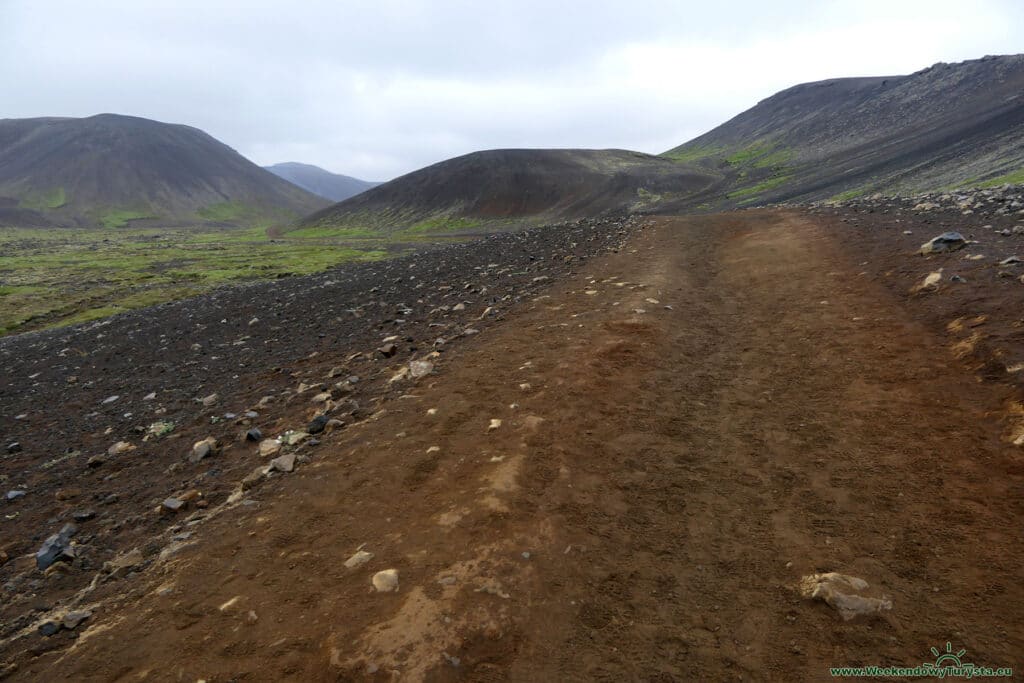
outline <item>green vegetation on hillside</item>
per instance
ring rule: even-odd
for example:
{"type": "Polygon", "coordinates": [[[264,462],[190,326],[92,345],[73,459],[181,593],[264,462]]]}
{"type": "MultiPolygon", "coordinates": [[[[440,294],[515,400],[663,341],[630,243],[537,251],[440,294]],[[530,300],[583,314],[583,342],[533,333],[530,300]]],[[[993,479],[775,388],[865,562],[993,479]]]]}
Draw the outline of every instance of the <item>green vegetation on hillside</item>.
{"type": "Polygon", "coordinates": [[[475,229],[483,225],[481,220],[448,216],[442,216],[421,221],[406,228],[397,234],[405,236],[420,236],[430,234],[438,234],[456,232],[475,229]]]}
{"type": "Polygon", "coordinates": [[[26,209],[38,211],[51,210],[61,208],[67,204],[67,197],[64,187],[57,187],[48,191],[32,195],[22,198],[19,202],[19,207],[26,209]]]}
{"type": "MultiPolygon", "coordinates": [[[[498,231],[522,226],[525,219],[485,219],[446,215],[435,216],[428,218],[401,211],[362,211],[344,217],[343,222],[331,223],[326,221],[305,227],[290,230],[284,233],[287,238],[360,240],[419,241],[431,237],[446,237],[466,232],[498,231]]],[[[534,216],[529,219],[538,222],[540,218],[534,216]]]]}
{"type": "Polygon", "coordinates": [[[671,150],[660,155],[661,156],[680,163],[691,163],[706,159],[723,156],[725,152],[725,148],[714,146],[710,146],[696,145],[691,147],[684,146],[671,150]]]}
{"type": "Polygon", "coordinates": [[[836,202],[844,202],[858,197],[863,195],[867,192],[867,188],[855,188],[837,194],[828,199],[829,201],[836,202]]]}
{"type": "Polygon", "coordinates": [[[1024,184],[1024,167],[1016,171],[1005,174],[976,184],[977,187],[985,188],[1001,186],[1007,184],[1024,184]]]}
{"type": "Polygon", "coordinates": [[[741,149],[733,151],[725,160],[729,165],[761,169],[784,167],[793,157],[793,151],[780,147],[769,141],[759,140],[741,149]]]}
{"type": "Polygon", "coordinates": [[[741,188],[727,193],[728,199],[744,199],[752,201],[764,194],[783,185],[791,179],[792,175],[778,175],[769,178],[752,186],[741,188]]]}
{"type": "Polygon", "coordinates": [[[286,237],[299,239],[310,238],[360,239],[382,239],[382,234],[376,230],[370,228],[349,226],[344,227],[312,226],[289,231],[286,233],[286,237]]]}
{"type": "Polygon", "coordinates": [[[203,207],[195,213],[198,220],[217,223],[254,226],[265,229],[275,225],[280,225],[289,223],[298,217],[293,213],[283,209],[268,208],[242,202],[224,202],[203,207]]]}
{"type": "Polygon", "coordinates": [[[100,215],[99,220],[100,224],[107,228],[115,229],[124,227],[131,221],[150,218],[154,218],[153,214],[143,210],[129,209],[109,209],[100,215]]]}
{"type": "Polygon", "coordinates": [[[395,248],[384,240],[304,239],[268,239],[263,229],[133,229],[127,226],[116,233],[116,240],[108,229],[64,230],[0,228],[0,250],[5,256],[0,262],[0,335],[97,319],[116,313],[199,294],[226,283],[319,272],[343,262],[382,259],[395,248]]]}
{"type": "MultiPolygon", "coordinates": [[[[714,162],[726,169],[725,174],[728,184],[721,198],[733,201],[740,200],[741,205],[751,203],[766,193],[779,188],[793,179],[793,161],[796,155],[793,150],[783,147],[771,140],[760,139],[741,147],[706,144],[685,145],[664,153],[660,156],[682,163],[714,162]]],[[[650,197],[641,197],[641,201],[650,201],[650,197]]]]}

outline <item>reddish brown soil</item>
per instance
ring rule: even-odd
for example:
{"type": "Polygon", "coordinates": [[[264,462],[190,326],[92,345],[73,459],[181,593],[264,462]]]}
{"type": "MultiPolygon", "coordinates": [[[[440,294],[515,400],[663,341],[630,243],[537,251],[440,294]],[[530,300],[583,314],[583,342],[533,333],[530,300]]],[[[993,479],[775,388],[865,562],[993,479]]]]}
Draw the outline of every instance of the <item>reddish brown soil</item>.
{"type": "MultiPolygon", "coordinates": [[[[928,649],[950,641],[978,665],[1019,667],[1024,645],[1024,591],[1019,524],[1024,510],[1022,450],[1006,440],[1020,419],[1017,374],[992,372],[977,342],[958,358],[959,327],[944,328],[996,295],[979,291],[966,303],[945,293],[911,297],[891,264],[915,263],[923,276],[933,265],[892,246],[869,265],[834,220],[789,212],[751,212],[708,217],[655,219],[621,251],[595,260],[439,363],[437,371],[389,402],[374,416],[322,444],[318,458],[291,475],[269,481],[242,504],[224,508],[196,528],[197,543],[127,579],[123,593],[106,598],[71,649],[18,659],[14,680],[139,681],[496,680],[827,680],[829,665],[916,665],[933,658],[928,649]],[[843,622],[829,606],[801,598],[796,587],[802,575],[832,570],[861,577],[894,603],[890,613],[843,622]],[[388,567],[399,571],[398,593],[373,593],[371,575],[388,567]],[[360,547],[375,554],[368,564],[349,571],[342,563],[360,547]]],[[[1012,337],[1012,314],[975,325],[1002,344],[1012,337]]],[[[996,292],[1019,316],[1022,287],[996,292]]]]}

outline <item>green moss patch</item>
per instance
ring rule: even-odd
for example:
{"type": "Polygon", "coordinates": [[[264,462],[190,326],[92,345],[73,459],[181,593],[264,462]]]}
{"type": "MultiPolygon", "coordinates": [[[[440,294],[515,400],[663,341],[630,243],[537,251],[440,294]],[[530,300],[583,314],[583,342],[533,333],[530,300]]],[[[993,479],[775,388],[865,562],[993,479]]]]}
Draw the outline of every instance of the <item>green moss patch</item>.
{"type": "Polygon", "coordinates": [[[41,211],[58,209],[66,205],[68,200],[64,187],[58,187],[50,190],[25,197],[19,203],[19,208],[41,211]]]}
{"type": "Polygon", "coordinates": [[[987,188],[1010,184],[1014,185],[1019,184],[1024,184],[1024,168],[975,184],[979,188],[987,188]]]}
{"type": "Polygon", "coordinates": [[[113,209],[105,212],[100,215],[99,220],[100,224],[107,228],[115,229],[124,227],[132,221],[151,218],[156,218],[151,213],[144,210],[132,209],[113,209]]]}
{"type": "Polygon", "coordinates": [[[387,242],[374,240],[268,239],[265,232],[257,228],[179,229],[142,229],[126,226],[113,235],[107,227],[88,230],[0,229],[0,312],[0,335],[97,319],[108,315],[200,294],[220,285],[242,281],[275,278],[284,274],[302,275],[317,272],[345,262],[382,259],[389,255],[387,242]]]}

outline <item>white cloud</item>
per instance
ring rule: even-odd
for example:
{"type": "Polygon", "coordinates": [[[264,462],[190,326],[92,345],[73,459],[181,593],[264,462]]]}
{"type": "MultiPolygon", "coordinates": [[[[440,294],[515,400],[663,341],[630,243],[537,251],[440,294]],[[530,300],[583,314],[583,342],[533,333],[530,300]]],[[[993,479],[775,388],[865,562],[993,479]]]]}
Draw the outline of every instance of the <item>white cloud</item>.
{"type": "Polygon", "coordinates": [[[369,179],[384,179],[448,157],[478,149],[513,146],[623,147],[658,153],[711,128],[776,91],[799,82],[842,76],[907,73],[935,63],[1024,50],[1024,7],[1013,0],[931,1],[736,2],[713,5],[667,1],[603,2],[491,2],[406,0],[369,3],[315,1],[285,4],[271,1],[210,3],[193,0],[166,3],[0,0],[0,116],[85,115],[111,110],[201,127],[261,164],[294,159],[369,179]]]}

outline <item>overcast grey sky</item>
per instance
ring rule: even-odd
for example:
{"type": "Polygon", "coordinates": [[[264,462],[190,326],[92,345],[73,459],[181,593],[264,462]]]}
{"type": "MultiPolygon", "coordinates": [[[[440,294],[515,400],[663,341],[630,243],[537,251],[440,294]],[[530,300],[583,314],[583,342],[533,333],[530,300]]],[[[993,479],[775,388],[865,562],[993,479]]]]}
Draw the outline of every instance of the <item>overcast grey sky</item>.
{"type": "Polygon", "coordinates": [[[360,2],[317,0],[227,2],[183,0],[0,0],[0,118],[89,115],[102,112],[129,114],[200,127],[260,164],[297,160],[370,180],[386,179],[471,150],[507,147],[618,147],[658,153],[697,136],[775,92],[796,83],[833,77],[908,73],[932,64],[1024,51],[1024,3],[1019,0],[884,0],[687,2],[682,0],[598,2],[515,0],[364,0],[360,2]]]}

